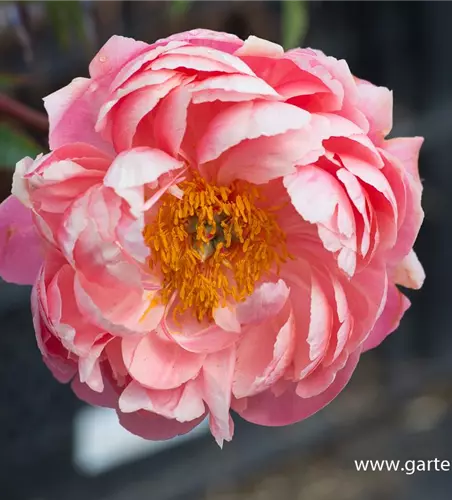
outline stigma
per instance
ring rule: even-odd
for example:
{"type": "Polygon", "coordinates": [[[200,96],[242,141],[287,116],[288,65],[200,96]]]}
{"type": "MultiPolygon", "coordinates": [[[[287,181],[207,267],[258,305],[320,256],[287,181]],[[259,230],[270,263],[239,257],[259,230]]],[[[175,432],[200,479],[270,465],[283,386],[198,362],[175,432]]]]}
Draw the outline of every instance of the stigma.
{"type": "Polygon", "coordinates": [[[287,250],[285,234],[278,224],[277,208],[268,206],[256,186],[243,181],[236,181],[228,186],[217,186],[208,182],[194,171],[189,179],[183,181],[162,196],[157,212],[145,226],[143,233],[144,240],[150,251],[148,262],[152,273],[160,270],[163,280],[159,300],[166,305],[175,297],[173,315],[176,318],[190,311],[200,321],[205,319],[212,320],[216,308],[243,301],[253,293],[257,283],[273,270],[278,275],[280,265],[291,257],[287,250]]]}

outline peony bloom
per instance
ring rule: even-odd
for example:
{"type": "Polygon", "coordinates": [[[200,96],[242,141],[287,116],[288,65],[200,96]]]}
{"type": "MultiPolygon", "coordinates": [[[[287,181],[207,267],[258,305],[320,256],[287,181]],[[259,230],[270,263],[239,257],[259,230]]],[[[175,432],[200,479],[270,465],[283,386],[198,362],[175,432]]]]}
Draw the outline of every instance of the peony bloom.
{"type": "Polygon", "coordinates": [[[233,437],[232,409],[250,422],[274,427],[306,419],[334,399],[348,382],[363,351],[376,346],[397,327],[409,303],[396,285],[419,289],[425,276],[412,248],[423,219],[418,161],[422,138],[385,139],[392,122],[392,92],[354,77],[345,63],[311,49],[284,50],[278,45],[252,36],[244,42],[231,35],[198,29],[150,44],[113,36],[90,63],[90,78],[80,78],[45,99],[50,122],[50,154],[17,163],[11,196],[0,206],[0,274],[8,281],[33,284],[32,309],[38,344],[46,363],[60,382],[70,382],[77,395],[90,403],[116,408],[122,426],[148,439],[164,439],[187,432],[208,416],[211,431],[219,444],[233,437]]]}

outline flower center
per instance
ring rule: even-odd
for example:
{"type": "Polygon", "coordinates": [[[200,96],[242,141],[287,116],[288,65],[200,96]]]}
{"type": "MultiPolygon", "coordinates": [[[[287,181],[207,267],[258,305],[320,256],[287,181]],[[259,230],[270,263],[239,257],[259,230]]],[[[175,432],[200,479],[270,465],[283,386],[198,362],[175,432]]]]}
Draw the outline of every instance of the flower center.
{"type": "Polygon", "coordinates": [[[163,195],[156,217],[145,227],[143,233],[145,242],[150,249],[149,266],[151,270],[160,269],[163,275],[163,285],[160,298],[165,305],[177,291],[179,298],[174,310],[174,318],[191,309],[200,322],[205,318],[212,320],[214,309],[225,306],[230,301],[240,302],[253,292],[257,282],[274,267],[278,273],[280,264],[290,257],[286,247],[286,236],[277,223],[276,214],[278,207],[267,207],[258,189],[249,183],[237,181],[227,187],[211,185],[195,173],[191,179],[183,181],[178,186],[181,197],[168,192],[163,195]]]}

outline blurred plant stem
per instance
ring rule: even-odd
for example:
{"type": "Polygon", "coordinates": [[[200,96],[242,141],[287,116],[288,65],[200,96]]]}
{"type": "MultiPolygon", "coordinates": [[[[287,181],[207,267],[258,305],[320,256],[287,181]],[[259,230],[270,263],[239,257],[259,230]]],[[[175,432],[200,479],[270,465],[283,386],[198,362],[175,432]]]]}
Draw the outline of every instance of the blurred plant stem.
{"type": "Polygon", "coordinates": [[[43,132],[47,132],[48,128],[48,121],[46,116],[44,113],[37,111],[18,101],[10,97],[0,93],[0,114],[3,114],[18,121],[22,124],[43,132]]]}
{"type": "Polygon", "coordinates": [[[281,18],[282,40],[283,46],[286,50],[301,46],[306,36],[309,26],[309,2],[300,0],[282,0],[282,11],[281,18]]]}

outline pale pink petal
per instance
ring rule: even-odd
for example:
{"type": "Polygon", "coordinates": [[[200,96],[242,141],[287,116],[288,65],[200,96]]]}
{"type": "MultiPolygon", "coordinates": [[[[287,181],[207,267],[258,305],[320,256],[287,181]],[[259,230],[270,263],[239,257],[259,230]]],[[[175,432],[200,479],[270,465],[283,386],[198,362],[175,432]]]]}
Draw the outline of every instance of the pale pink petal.
{"type": "Polygon", "coordinates": [[[146,387],[154,389],[172,389],[197,376],[203,364],[204,359],[203,355],[185,351],[177,344],[168,339],[162,339],[155,331],[143,336],[131,336],[123,339],[122,344],[123,359],[128,371],[132,377],[146,387]]]}
{"type": "Polygon", "coordinates": [[[384,310],[363,345],[363,350],[366,351],[374,348],[380,344],[388,335],[398,328],[401,319],[406,311],[410,306],[410,301],[399,291],[395,285],[389,285],[386,303],[384,310]]]}
{"type": "Polygon", "coordinates": [[[396,283],[405,287],[413,289],[420,289],[422,286],[425,279],[425,272],[414,250],[411,250],[410,252],[397,267],[395,271],[395,276],[394,278],[396,283]]]}
{"type": "Polygon", "coordinates": [[[11,195],[4,201],[0,205],[0,276],[6,281],[14,283],[30,285],[35,281],[43,261],[43,252],[39,235],[34,227],[31,210],[23,205],[16,197],[11,195]]]}
{"type": "Polygon", "coordinates": [[[235,53],[236,56],[256,56],[277,57],[281,57],[284,53],[284,49],[279,45],[275,43],[259,38],[255,36],[251,35],[245,40],[243,45],[235,53]]]}
{"type": "Polygon", "coordinates": [[[244,419],[260,425],[275,426],[280,426],[289,425],[304,420],[323,408],[333,400],[346,386],[359,360],[360,352],[355,350],[350,356],[344,368],[338,372],[332,384],[322,393],[312,398],[304,399],[297,396],[295,392],[296,384],[293,384],[291,388],[277,397],[269,390],[255,396],[246,399],[246,407],[241,409],[236,410],[244,419]]]}
{"type": "Polygon", "coordinates": [[[225,306],[216,308],[213,313],[213,318],[216,324],[225,331],[239,333],[241,330],[241,326],[239,321],[237,317],[237,312],[235,306],[225,306]]]}
{"type": "Polygon", "coordinates": [[[211,431],[218,445],[222,447],[224,440],[229,441],[232,439],[234,428],[233,422],[229,412],[231,401],[231,391],[236,357],[235,348],[232,347],[215,353],[209,354],[204,361],[202,372],[203,382],[203,398],[210,411],[209,423],[211,431]]]}

